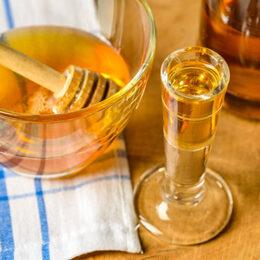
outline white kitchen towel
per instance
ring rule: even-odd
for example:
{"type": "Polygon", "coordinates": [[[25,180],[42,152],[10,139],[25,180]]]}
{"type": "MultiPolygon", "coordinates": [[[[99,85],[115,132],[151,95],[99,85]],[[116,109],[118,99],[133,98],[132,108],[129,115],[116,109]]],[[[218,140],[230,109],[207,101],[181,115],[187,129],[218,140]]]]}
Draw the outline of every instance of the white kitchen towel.
{"type": "MultiPolygon", "coordinates": [[[[15,174],[9,169],[0,166],[0,259],[24,259],[28,260],[43,259],[69,259],[79,255],[98,250],[116,250],[132,252],[140,252],[141,248],[136,228],[136,218],[133,207],[131,182],[123,138],[121,137],[113,143],[107,152],[102,155],[86,169],[75,175],[65,178],[50,180],[45,180],[25,178],[15,174]]],[[[93,0],[46,0],[42,1],[34,0],[0,0],[0,32],[20,26],[25,26],[32,22],[36,24],[42,23],[43,19],[52,24],[51,16],[59,15],[60,24],[66,26],[68,21],[72,24],[79,25],[77,19],[78,12],[85,15],[87,10],[89,15],[82,27],[89,26],[89,30],[98,34],[99,26],[95,17],[94,6],[93,0]],[[49,2],[56,3],[57,8],[51,10],[48,6],[49,2]],[[70,12],[69,16],[64,14],[65,11],[70,12]]]]}
{"type": "Polygon", "coordinates": [[[131,252],[140,252],[140,245],[136,227],[136,220],[132,200],[132,191],[123,138],[119,138],[112,145],[107,152],[102,155],[86,169],[73,176],[59,179],[47,180],[25,178],[17,175],[9,169],[0,166],[0,259],[69,259],[79,255],[98,250],[117,250],[131,252]]]}

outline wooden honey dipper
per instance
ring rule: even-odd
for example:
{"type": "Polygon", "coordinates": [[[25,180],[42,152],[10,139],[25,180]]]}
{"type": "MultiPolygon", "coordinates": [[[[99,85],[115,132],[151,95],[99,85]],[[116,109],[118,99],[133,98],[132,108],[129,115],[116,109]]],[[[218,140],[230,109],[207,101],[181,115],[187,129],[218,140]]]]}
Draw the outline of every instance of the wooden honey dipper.
{"type": "Polygon", "coordinates": [[[94,72],[71,65],[66,69],[64,73],[60,73],[40,62],[31,58],[0,42],[0,64],[5,67],[49,90],[52,91],[56,100],[53,109],[55,113],[61,113],[75,111],[101,101],[111,96],[118,91],[120,87],[113,81],[98,73],[94,72]]]}

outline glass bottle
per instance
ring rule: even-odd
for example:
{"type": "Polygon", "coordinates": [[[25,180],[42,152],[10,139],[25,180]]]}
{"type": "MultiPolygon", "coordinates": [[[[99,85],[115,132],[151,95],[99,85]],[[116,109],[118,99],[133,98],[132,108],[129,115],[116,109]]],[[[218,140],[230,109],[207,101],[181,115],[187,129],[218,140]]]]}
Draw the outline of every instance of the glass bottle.
{"type": "Polygon", "coordinates": [[[237,114],[256,119],[260,119],[260,0],[203,0],[201,19],[200,36],[200,44],[214,50],[222,55],[228,63],[230,69],[231,75],[230,83],[228,88],[224,106],[237,114]]]}

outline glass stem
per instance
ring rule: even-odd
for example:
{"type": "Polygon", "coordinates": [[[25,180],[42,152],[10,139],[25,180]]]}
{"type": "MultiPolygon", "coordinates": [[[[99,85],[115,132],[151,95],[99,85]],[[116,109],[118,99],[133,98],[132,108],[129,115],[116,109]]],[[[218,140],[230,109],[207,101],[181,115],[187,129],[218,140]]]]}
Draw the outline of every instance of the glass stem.
{"type": "Polygon", "coordinates": [[[169,201],[176,202],[180,204],[189,205],[195,205],[199,203],[203,198],[205,194],[204,177],[205,168],[211,145],[210,144],[201,148],[194,150],[186,149],[182,149],[169,144],[165,138],[166,169],[166,173],[163,190],[165,196],[169,201]]]}

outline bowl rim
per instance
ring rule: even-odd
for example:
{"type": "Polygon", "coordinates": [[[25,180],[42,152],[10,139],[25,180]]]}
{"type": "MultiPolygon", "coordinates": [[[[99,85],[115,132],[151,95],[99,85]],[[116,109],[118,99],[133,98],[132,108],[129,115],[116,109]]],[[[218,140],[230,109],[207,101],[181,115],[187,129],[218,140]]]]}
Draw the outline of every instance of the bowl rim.
{"type": "Polygon", "coordinates": [[[147,16],[149,22],[150,30],[150,38],[148,44],[148,49],[144,60],[142,65],[138,71],[130,81],[120,90],[116,93],[110,97],[98,103],[86,108],[77,111],[61,114],[35,115],[15,112],[4,109],[0,109],[0,118],[5,118],[22,121],[28,121],[41,123],[42,122],[57,122],[71,120],[78,118],[84,117],[88,117],[94,113],[101,111],[111,106],[119,100],[120,100],[121,96],[132,90],[136,84],[142,77],[148,69],[152,63],[154,58],[156,46],[156,28],[154,19],[150,8],[146,0],[135,0],[141,4],[147,16]]]}

